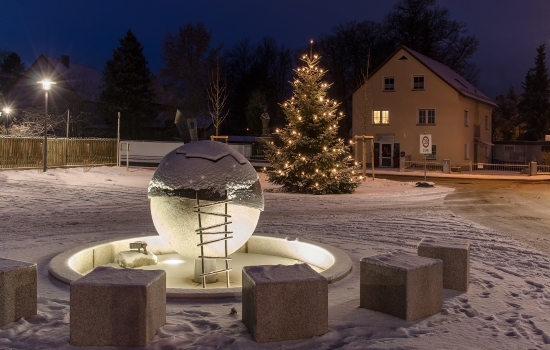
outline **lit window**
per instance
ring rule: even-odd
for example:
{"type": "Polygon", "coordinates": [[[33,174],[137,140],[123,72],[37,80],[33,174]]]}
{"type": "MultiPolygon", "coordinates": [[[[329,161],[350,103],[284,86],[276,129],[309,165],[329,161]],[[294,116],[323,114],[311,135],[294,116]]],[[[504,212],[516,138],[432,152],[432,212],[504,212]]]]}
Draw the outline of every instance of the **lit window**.
{"type": "Polygon", "coordinates": [[[435,124],[435,109],[419,109],[418,112],[418,123],[421,124],[435,124]]]}
{"type": "Polygon", "coordinates": [[[424,76],[413,76],[413,90],[424,90],[424,76]]]}
{"type": "Polygon", "coordinates": [[[487,116],[485,116],[485,130],[489,130],[489,117],[487,116]]]}
{"type": "Polygon", "coordinates": [[[384,77],[384,91],[394,91],[394,77],[384,77]]]}
{"type": "Polygon", "coordinates": [[[377,110],[373,111],[373,124],[389,124],[389,111],[385,110],[377,110]]]}
{"type": "Polygon", "coordinates": [[[468,127],[469,125],[469,117],[468,112],[466,109],[464,112],[464,126],[468,127]]]}

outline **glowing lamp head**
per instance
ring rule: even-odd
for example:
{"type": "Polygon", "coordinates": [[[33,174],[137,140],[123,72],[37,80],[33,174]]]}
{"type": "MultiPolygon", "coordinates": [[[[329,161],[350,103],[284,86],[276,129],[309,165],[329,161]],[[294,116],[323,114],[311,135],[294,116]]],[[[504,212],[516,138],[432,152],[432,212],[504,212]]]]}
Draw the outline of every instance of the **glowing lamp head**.
{"type": "Polygon", "coordinates": [[[3,108],[3,112],[7,114],[10,114],[11,110],[12,109],[8,107],[4,107],[6,108],[3,108]]]}
{"type": "Polygon", "coordinates": [[[51,81],[47,79],[42,79],[44,80],[37,82],[41,84],[42,84],[43,90],[47,90],[46,91],[50,90],[52,84],[56,84],[55,82],[51,82],[51,81]]]}

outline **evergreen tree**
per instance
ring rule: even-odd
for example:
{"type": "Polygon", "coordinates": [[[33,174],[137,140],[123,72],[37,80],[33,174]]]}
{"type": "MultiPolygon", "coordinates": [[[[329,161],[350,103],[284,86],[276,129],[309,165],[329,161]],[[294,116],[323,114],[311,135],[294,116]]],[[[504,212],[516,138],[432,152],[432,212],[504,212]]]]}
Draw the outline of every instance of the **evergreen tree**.
{"type": "Polygon", "coordinates": [[[535,67],[530,69],[527,73],[525,80],[522,84],[524,91],[522,96],[522,100],[519,105],[520,112],[525,123],[526,128],[525,133],[523,138],[527,140],[537,141],[543,139],[546,132],[550,125],[550,105],[549,101],[550,95],[550,82],[546,65],[545,43],[537,48],[537,55],[535,58],[535,67]]]}
{"type": "Polygon", "coordinates": [[[516,140],[522,137],[523,131],[523,124],[518,111],[518,106],[521,98],[519,94],[517,94],[513,86],[511,86],[506,94],[502,94],[496,97],[496,102],[498,107],[493,110],[493,140],[516,140]]]}
{"type": "Polygon", "coordinates": [[[25,70],[25,67],[19,55],[14,52],[5,55],[0,66],[0,91],[5,97],[9,91],[18,78],[22,76],[25,70]]]}
{"type": "Polygon", "coordinates": [[[152,86],[154,78],[148,67],[148,63],[143,53],[143,47],[129,29],[125,37],[119,41],[121,45],[113,51],[113,58],[105,63],[103,75],[103,90],[100,96],[100,100],[103,104],[102,114],[115,129],[117,124],[117,112],[121,112],[121,126],[120,130],[122,138],[135,139],[146,138],[150,136],[148,129],[157,117],[158,109],[154,102],[154,94],[152,86]]]}
{"type": "Polygon", "coordinates": [[[352,193],[362,179],[355,166],[349,166],[352,159],[343,139],[337,138],[338,128],[338,121],[343,117],[342,113],[337,113],[339,105],[336,101],[325,98],[330,85],[321,81],[326,72],[318,67],[320,57],[311,54],[301,57],[306,66],[295,69],[296,79],[291,83],[294,89],[292,98],[281,105],[283,111],[287,118],[288,124],[281,130],[276,131],[276,140],[266,144],[266,154],[274,170],[268,172],[269,181],[282,187],[282,191],[299,193],[326,194],[352,193]]]}

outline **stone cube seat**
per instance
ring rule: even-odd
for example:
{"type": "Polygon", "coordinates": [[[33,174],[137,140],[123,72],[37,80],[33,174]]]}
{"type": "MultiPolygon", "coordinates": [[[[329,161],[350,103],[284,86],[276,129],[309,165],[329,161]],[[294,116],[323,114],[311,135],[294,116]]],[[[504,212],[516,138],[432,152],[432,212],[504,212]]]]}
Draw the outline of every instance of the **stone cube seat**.
{"type": "Polygon", "coordinates": [[[443,264],[441,260],[422,257],[406,252],[393,252],[360,259],[360,307],[386,313],[410,321],[426,317],[442,311],[442,286],[443,264]]]}
{"type": "Polygon", "coordinates": [[[419,256],[443,260],[443,288],[467,292],[469,284],[470,260],[470,244],[469,240],[460,240],[442,237],[424,237],[418,245],[417,252],[419,256]]]}
{"type": "Polygon", "coordinates": [[[7,259],[0,258],[0,326],[13,322],[21,318],[26,318],[37,314],[37,265],[34,263],[30,263],[7,259]]]}
{"type": "Polygon", "coordinates": [[[95,269],[83,277],[72,282],[70,286],[70,344],[76,346],[146,346],[156,334],[159,328],[166,323],[166,275],[164,270],[148,270],[118,269],[103,266],[95,269]]]}
{"type": "Polygon", "coordinates": [[[279,265],[245,266],[242,271],[242,320],[249,330],[256,342],[269,342],[308,338],[321,335],[328,332],[328,281],[306,264],[297,264],[295,265],[279,265]]]}

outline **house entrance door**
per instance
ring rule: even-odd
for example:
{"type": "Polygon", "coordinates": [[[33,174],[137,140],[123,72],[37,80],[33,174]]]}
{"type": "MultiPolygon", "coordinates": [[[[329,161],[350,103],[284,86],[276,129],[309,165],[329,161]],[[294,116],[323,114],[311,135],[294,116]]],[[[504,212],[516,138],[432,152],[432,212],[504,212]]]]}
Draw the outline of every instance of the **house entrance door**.
{"type": "Polygon", "coordinates": [[[385,143],[381,144],[381,166],[384,167],[392,167],[392,143],[385,143]]]}

